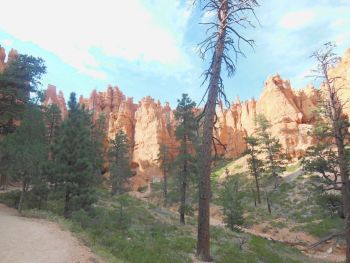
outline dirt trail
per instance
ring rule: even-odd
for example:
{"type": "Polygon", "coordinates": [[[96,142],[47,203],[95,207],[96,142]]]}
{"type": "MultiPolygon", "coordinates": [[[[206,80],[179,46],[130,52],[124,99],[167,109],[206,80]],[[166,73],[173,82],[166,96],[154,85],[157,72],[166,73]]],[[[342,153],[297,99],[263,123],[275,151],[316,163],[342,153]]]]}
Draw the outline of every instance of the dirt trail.
{"type": "Polygon", "coordinates": [[[101,262],[92,253],[90,249],[80,243],[70,232],[62,230],[57,224],[49,222],[45,220],[28,218],[18,216],[16,210],[9,208],[4,205],[0,204],[0,261],[8,263],[82,263],[101,262]]]}

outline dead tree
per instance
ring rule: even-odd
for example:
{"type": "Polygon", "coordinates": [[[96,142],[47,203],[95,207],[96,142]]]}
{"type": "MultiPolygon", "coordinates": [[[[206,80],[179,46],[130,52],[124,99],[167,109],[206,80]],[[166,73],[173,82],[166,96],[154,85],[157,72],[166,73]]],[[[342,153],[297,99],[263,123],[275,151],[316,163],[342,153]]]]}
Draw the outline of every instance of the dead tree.
{"type": "Polygon", "coordinates": [[[200,171],[199,188],[198,236],[197,239],[197,254],[203,261],[211,261],[210,248],[210,237],[209,228],[211,187],[210,182],[212,155],[213,130],[215,121],[215,110],[219,100],[227,101],[221,76],[221,69],[223,62],[226,67],[228,76],[232,76],[236,69],[237,57],[240,55],[245,56],[240,46],[245,43],[252,47],[255,41],[245,38],[238,30],[254,26],[249,18],[251,14],[255,17],[254,9],[258,6],[257,0],[200,0],[202,10],[204,13],[211,12],[215,14],[214,21],[202,23],[208,27],[207,32],[209,36],[199,44],[201,56],[204,60],[206,54],[210,53],[212,55],[209,67],[204,73],[204,79],[203,84],[208,80],[208,87],[204,95],[207,99],[204,107],[203,120],[203,134],[201,143],[199,173],[200,171]]]}
{"type": "Polygon", "coordinates": [[[329,70],[335,66],[340,60],[335,54],[334,51],[335,45],[331,43],[325,43],[320,49],[313,53],[312,57],[316,59],[317,63],[317,67],[314,71],[316,79],[321,79],[323,83],[322,87],[324,88],[323,105],[325,117],[330,121],[333,137],[337,151],[337,156],[341,181],[341,190],[345,220],[345,237],[347,246],[346,253],[346,262],[350,263],[350,200],[349,177],[348,163],[346,153],[345,140],[348,134],[349,123],[346,118],[343,111],[346,102],[341,100],[339,97],[341,90],[343,87],[339,86],[339,76],[333,76],[329,74],[329,70]]]}

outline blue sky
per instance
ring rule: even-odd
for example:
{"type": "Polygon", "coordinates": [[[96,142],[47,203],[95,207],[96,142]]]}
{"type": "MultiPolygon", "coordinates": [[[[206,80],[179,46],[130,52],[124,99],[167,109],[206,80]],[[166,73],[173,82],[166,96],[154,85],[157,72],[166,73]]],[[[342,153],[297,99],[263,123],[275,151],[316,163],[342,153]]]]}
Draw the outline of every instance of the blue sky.
{"type": "MultiPolygon", "coordinates": [[[[94,88],[101,91],[105,90],[108,84],[119,86],[126,95],[134,98],[135,102],[148,95],[163,102],[168,101],[174,106],[181,93],[187,93],[198,103],[206,87],[200,87],[202,79],[201,74],[206,67],[209,57],[204,62],[200,59],[197,50],[197,45],[205,36],[205,27],[198,22],[214,19],[210,13],[203,14],[192,5],[193,0],[101,0],[97,1],[69,0],[34,0],[28,1],[13,0],[2,2],[1,7],[3,11],[0,17],[0,44],[8,50],[12,47],[17,49],[21,52],[44,58],[49,71],[43,79],[43,85],[53,84],[65,93],[66,99],[72,90],[87,97],[94,88]]],[[[225,78],[225,87],[229,99],[234,101],[237,95],[243,100],[253,97],[258,98],[262,90],[265,79],[275,73],[280,73],[282,77],[290,79],[293,87],[298,88],[305,86],[311,79],[305,78],[313,64],[310,54],[324,42],[333,41],[338,45],[338,52],[341,56],[350,45],[350,0],[264,0],[256,11],[261,25],[242,32],[256,41],[255,49],[244,48],[247,57],[239,59],[236,74],[230,79],[225,78]]]]}

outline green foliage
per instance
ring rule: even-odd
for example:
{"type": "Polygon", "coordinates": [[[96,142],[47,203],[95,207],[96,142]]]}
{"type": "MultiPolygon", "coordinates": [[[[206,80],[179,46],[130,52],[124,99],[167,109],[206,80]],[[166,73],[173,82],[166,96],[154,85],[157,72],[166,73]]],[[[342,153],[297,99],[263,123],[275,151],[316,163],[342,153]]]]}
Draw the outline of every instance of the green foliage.
{"type": "Polygon", "coordinates": [[[31,56],[19,54],[14,60],[10,61],[2,73],[0,73],[0,134],[7,134],[13,132],[15,129],[15,121],[22,119],[25,110],[25,106],[27,103],[36,102],[40,97],[40,93],[39,89],[41,76],[46,73],[46,68],[42,59],[31,56]]]}
{"type": "Polygon", "coordinates": [[[94,158],[101,158],[97,156],[91,133],[91,117],[77,102],[75,92],[70,95],[68,119],[67,117],[62,124],[53,153],[54,158],[53,163],[55,173],[56,183],[60,189],[64,191],[65,204],[64,213],[66,217],[70,216],[71,212],[83,209],[87,209],[96,201],[96,197],[94,187],[98,181],[95,172],[96,170],[94,158]]]}
{"type": "Polygon", "coordinates": [[[44,120],[47,128],[47,132],[46,136],[47,140],[47,144],[51,147],[56,139],[62,120],[61,112],[59,108],[56,104],[51,104],[45,107],[44,108],[44,120]]]}
{"type": "Polygon", "coordinates": [[[167,205],[168,193],[168,174],[171,169],[172,165],[172,157],[170,153],[169,148],[166,144],[161,144],[160,147],[158,155],[158,159],[160,163],[160,167],[162,168],[163,172],[163,190],[164,204],[167,205]]]}
{"type": "Polygon", "coordinates": [[[91,129],[91,138],[92,148],[94,152],[94,156],[93,161],[94,172],[96,176],[100,181],[102,180],[101,175],[102,174],[101,170],[104,160],[107,156],[107,150],[105,146],[107,128],[106,123],[107,122],[106,117],[104,114],[100,114],[96,120],[92,122],[91,129]]]}
{"type": "Polygon", "coordinates": [[[181,100],[178,100],[178,105],[175,112],[175,118],[177,122],[177,125],[175,133],[177,139],[180,143],[179,149],[179,153],[174,162],[174,174],[176,174],[177,187],[180,194],[180,206],[179,210],[181,223],[185,223],[185,214],[192,211],[187,199],[187,192],[191,182],[193,183],[196,179],[196,175],[197,171],[195,153],[195,146],[196,142],[198,125],[194,115],[195,103],[189,98],[187,94],[183,94],[181,100]]]}
{"type": "Polygon", "coordinates": [[[221,202],[222,208],[223,206],[224,221],[231,230],[235,230],[239,226],[243,225],[244,221],[243,216],[243,210],[242,201],[243,195],[240,191],[240,182],[237,177],[233,176],[228,178],[223,185],[223,189],[219,195],[221,202]]]}
{"type": "Polygon", "coordinates": [[[247,146],[248,150],[247,151],[249,155],[248,161],[247,159],[249,169],[251,174],[255,179],[256,183],[256,188],[258,200],[259,205],[261,203],[260,190],[260,185],[259,180],[264,170],[264,166],[263,161],[258,158],[258,154],[262,152],[258,149],[259,145],[259,141],[256,137],[250,136],[249,135],[246,139],[247,146]]]}
{"type": "Polygon", "coordinates": [[[45,175],[43,172],[43,167],[47,160],[47,148],[45,139],[46,131],[41,111],[36,107],[28,104],[26,107],[21,125],[17,128],[15,132],[7,136],[2,143],[2,147],[1,151],[3,155],[7,157],[10,161],[3,169],[7,175],[11,177],[12,180],[20,181],[22,184],[22,192],[21,199],[19,203],[18,209],[21,210],[25,195],[30,185],[34,183],[34,189],[42,189],[36,192],[43,198],[43,188],[47,188],[46,185],[47,180],[45,175]]]}
{"type": "Polygon", "coordinates": [[[330,192],[323,192],[322,194],[321,192],[317,199],[317,203],[323,208],[328,211],[332,214],[337,215],[342,218],[344,218],[343,207],[343,202],[340,194],[341,193],[337,194],[330,192]]]}
{"type": "Polygon", "coordinates": [[[111,163],[110,170],[112,185],[112,195],[123,193],[126,189],[126,185],[129,178],[133,175],[130,169],[129,160],[129,149],[128,140],[126,135],[123,130],[119,130],[116,135],[114,140],[110,141],[111,146],[109,151],[110,163],[111,163]]]}
{"type": "Polygon", "coordinates": [[[273,137],[270,132],[271,125],[264,115],[260,114],[256,117],[257,127],[258,125],[257,133],[258,139],[261,146],[262,151],[266,154],[265,166],[265,170],[272,175],[275,181],[275,189],[278,184],[278,175],[285,171],[285,164],[284,162],[286,158],[282,152],[282,146],[277,138],[273,137]]]}

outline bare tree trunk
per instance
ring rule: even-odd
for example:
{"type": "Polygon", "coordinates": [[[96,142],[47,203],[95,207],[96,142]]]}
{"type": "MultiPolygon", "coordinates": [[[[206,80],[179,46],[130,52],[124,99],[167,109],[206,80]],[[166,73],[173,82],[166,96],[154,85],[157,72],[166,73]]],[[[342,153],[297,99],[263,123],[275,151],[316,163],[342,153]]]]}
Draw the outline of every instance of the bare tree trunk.
{"type": "Polygon", "coordinates": [[[266,191],[266,196],[267,206],[269,214],[273,213],[272,212],[271,207],[270,200],[268,196],[268,194],[266,191]]]}
{"type": "Polygon", "coordinates": [[[67,191],[66,190],[65,196],[64,211],[64,217],[67,218],[69,217],[69,207],[70,197],[70,193],[67,191]]]}
{"type": "Polygon", "coordinates": [[[213,260],[210,254],[210,210],[211,188],[210,176],[211,172],[212,152],[212,141],[216,106],[216,102],[218,97],[219,85],[222,61],[224,52],[225,42],[228,8],[228,2],[224,0],[221,0],[222,7],[219,12],[219,28],[217,42],[213,57],[212,70],[210,77],[208,90],[208,96],[205,111],[203,129],[203,135],[201,147],[199,169],[200,174],[199,187],[199,201],[198,224],[197,249],[197,255],[203,260],[209,262],[213,260]]]}
{"type": "Polygon", "coordinates": [[[164,167],[163,172],[164,177],[163,182],[163,190],[164,202],[164,206],[168,205],[167,204],[167,191],[168,193],[167,186],[167,171],[164,167]]]}
{"type": "Polygon", "coordinates": [[[333,80],[329,79],[327,68],[323,65],[323,71],[326,81],[325,83],[328,91],[329,115],[332,121],[333,135],[335,139],[339,164],[340,176],[341,176],[342,186],[341,190],[343,203],[343,208],[345,219],[345,237],[347,246],[346,251],[346,262],[350,263],[350,199],[349,178],[348,163],[346,159],[344,139],[344,135],[342,129],[345,129],[340,124],[343,112],[342,111],[342,107],[338,98],[337,90],[333,87],[330,86],[333,80]]]}
{"type": "Polygon", "coordinates": [[[7,188],[7,176],[2,174],[0,177],[0,188],[3,188],[5,191],[7,188]]]}
{"type": "Polygon", "coordinates": [[[256,172],[254,174],[256,186],[257,192],[257,196],[258,204],[261,204],[260,189],[258,176],[256,172]]]}
{"type": "Polygon", "coordinates": [[[24,198],[25,200],[25,195],[27,188],[27,183],[25,179],[22,184],[22,189],[19,202],[18,205],[18,212],[21,213],[23,208],[24,198]]]}
{"type": "Polygon", "coordinates": [[[186,197],[187,180],[186,176],[187,177],[185,173],[184,172],[184,176],[183,181],[181,187],[181,196],[180,213],[180,222],[181,224],[185,224],[185,215],[186,197]]]}

